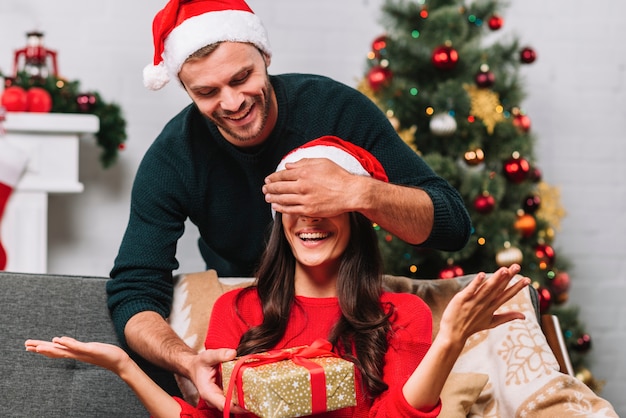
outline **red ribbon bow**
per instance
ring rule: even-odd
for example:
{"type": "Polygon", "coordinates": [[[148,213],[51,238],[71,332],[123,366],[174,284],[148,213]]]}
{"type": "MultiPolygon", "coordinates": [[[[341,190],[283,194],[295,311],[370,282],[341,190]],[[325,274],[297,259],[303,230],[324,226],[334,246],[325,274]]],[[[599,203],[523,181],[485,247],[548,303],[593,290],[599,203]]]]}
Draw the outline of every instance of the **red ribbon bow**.
{"type": "MultiPolygon", "coordinates": [[[[323,367],[308,359],[318,357],[339,357],[331,351],[332,345],[327,341],[323,339],[317,339],[309,346],[305,346],[292,349],[282,350],[272,350],[264,353],[252,354],[240,357],[235,364],[230,378],[223,415],[225,418],[229,417],[233,391],[237,381],[241,382],[242,376],[246,368],[254,367],[277,362],[284,360],[291,360],[296,364],[304,367],[309,370],[311,377],[312,409],[312,414],[320,413],[326,410],[326,386],[325,373],[323,367]]],[[[238,401],[241,407],[245,408],[242,385],[238,385],[237,389],[238,401]]]]}

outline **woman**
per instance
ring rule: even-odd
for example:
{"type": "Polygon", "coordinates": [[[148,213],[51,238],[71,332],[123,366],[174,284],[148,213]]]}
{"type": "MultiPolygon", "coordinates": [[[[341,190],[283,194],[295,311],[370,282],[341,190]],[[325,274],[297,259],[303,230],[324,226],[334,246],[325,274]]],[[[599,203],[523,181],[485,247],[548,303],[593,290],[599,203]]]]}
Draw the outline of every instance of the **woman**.
{"type": "MultiPolygon", "coordinates": [[[[255,286],[225,293],[214,305],[205,345],[207,349],[236,348],[239,355],[311,344],[317,338],[329,339],[338,355],[354,362],[357,370],[357,406],[325,413],[331,417],[374,416],[397,417],[401,416],[436,417],[441,409],[440,392],[467,339],[472,334],[524,316],[517,311],[494,315],[494,311],[530,282],[525,278],[508,287],[511,277],[520,271],[517,265],[498,270],[488,280],[483,272],[452,299],[442,317],[438,334],[431,346],[432,318],[427,305],[413,294],[384,292],[382,284],[382,266],[375,233],[369,220],[353,211],[326,218],[316,218],[278,213],[259,269],[255,286]]],[[[170,397],[157,386],[118,347],[97,343],[82,343],[64,336],[49,342],[30,340],[25,343],[28,350],[52,357],[68,357],[109,368],[130,385],[153,416],[221,416],[221,412],[202,401],[197,408],[170,397]]],[[[278,169],[283,167],[290,161],[317,156],[318,151],[349,171],[385,180],[386,176],[370,153],[335,138],[324,137],[308,144],[288,155],[278,169]]]]}

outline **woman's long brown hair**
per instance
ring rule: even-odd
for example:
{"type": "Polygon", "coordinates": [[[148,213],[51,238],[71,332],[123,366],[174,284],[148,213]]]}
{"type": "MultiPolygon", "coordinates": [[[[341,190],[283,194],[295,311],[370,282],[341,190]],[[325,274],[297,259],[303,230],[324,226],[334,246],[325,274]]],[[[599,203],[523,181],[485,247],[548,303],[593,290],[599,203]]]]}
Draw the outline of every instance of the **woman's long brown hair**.
{"type": "MultiPolygon", "coordinates": [[[[344,357],[353,361],[360,370],[365,388],[371,397],[376,397],[388,387],[383,380],[384,357],[388,346],[388,334],[391,329],[390,317],[392,313],[392,306],[386,314],[380,302],[382,287],[382,261],[375,232],[370,221],[359,213],[350,213],[350,242],[341,258],[337,284],[338,299],[342,315],[327,338],[340,353],[344,357]]],[[[240,356],[270,350],[280,341],[285,331],[290,310],[294,307],[295,293],[295,259],[283,231],[281,214],[277,213],[266,248],[256,275],[257,279],[256,286],[245,290],[250,291],[256,288],[262,305],[263,321],[261,325],[250,328],[241,338],[237,351],[240,356]]]]}

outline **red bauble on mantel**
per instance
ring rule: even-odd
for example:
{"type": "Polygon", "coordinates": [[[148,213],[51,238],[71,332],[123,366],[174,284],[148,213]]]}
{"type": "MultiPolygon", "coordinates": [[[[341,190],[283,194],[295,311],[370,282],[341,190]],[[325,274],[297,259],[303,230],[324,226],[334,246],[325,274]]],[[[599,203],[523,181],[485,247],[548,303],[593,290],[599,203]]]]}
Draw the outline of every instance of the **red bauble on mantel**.
{"type": "Polygon", "coordinates": [[[10,86],[5,88],[2,94],[1,103],[7,111],[12,112],[24,112],[28,109],[27,93],[25,89],[19,86],[10,86]]]}
{"type": "Polygon", "coordinates": [[[432,64],[437,68],[441,70],[450,70],[454,68],[457,64],[459,60],[459,56],[457,51],[449,45],[443,45],[434,49],[431,58],[432,64]]]}
{"type": "Polygon", "coordinates": [[[49,92],[43,88],[39,87],[32,87],[26,92],[27,100],[27,111],[30,112],[41,113],[45,113],[49,112],[52,108],[52,98],[49,92]]]}

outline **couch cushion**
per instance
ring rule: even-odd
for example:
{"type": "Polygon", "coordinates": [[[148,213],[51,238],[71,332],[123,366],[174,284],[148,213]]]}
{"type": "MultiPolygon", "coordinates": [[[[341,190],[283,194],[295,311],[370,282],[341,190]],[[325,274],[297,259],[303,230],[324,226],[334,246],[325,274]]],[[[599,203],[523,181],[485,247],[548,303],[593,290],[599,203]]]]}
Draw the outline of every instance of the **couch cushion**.
{"type": "Polygon", "coordinates": [[[27,338],[50,339],[55,336],[66,335],[85,341],[98,341],[110,343],[117,343],[106,305],[105,278],[26,274],[0,272],[0,303],[1,308],[0,351],[0,408],[2,417],[94,417],[103,416],[128,417],[147,416],[145,410],[129,388],[116,376],[107,370],[72,360],[49,359],[25,351],[24,342],[27,338]]]}

